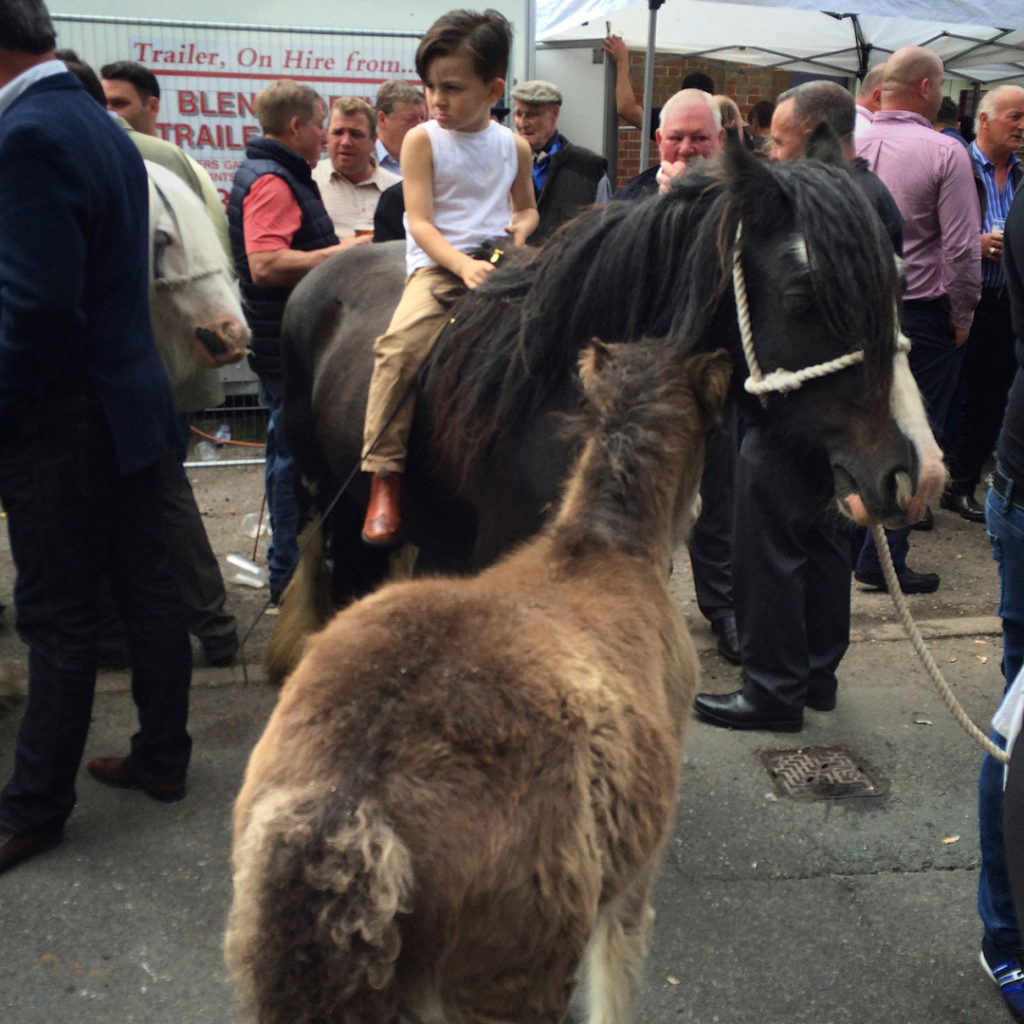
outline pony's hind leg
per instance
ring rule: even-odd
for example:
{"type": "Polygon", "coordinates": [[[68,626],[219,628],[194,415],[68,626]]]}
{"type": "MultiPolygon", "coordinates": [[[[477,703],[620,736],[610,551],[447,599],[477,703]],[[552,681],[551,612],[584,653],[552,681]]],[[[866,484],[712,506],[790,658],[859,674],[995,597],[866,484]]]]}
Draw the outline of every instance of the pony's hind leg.
{"type": "Polygon", "coordinates": [[[586,991],[587,1007],[586,1024],[630,1024],[634,1019],[635,1008],[643,980],[644,963],[649,949],[654,916],[650,901],[650,881],[646,879],[636,883],[617,900],[599,910],[586,955],[586,991]]]}

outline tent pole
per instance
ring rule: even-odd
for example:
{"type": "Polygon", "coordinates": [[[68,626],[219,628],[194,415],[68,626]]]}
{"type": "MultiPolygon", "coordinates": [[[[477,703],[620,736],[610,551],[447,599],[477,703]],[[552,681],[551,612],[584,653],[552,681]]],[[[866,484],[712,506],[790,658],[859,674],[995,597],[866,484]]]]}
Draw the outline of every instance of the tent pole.
{"type": "Polygon", "coordinates": [[[665,0],[649,0],[649,14],[648,37],[644,75],[643,106],[643,117],[641,132],[640,173],[647,169],[649,160],[650,138],[650,126],[653,116],[653,85],[657,20],[657,11],[665,0]]]}

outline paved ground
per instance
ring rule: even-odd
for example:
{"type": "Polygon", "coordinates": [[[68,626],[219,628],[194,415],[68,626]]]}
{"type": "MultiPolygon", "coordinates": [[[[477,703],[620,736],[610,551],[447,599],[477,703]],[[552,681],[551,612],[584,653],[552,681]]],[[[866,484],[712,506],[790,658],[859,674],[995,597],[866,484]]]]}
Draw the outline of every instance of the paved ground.
{"type": "MultiPolygon", "coordinates": [[[[809,712],[806,730],[798,736],[734,733],[692,723],[675,830],[657,894],[658,919],[640,1020],[646,1024],[997,1024],[1009,1020],[994,987],[976,965],[979,931],[974,904],[978,862],[974,791],[979,755],[939,701],[899,630],[887,597],[854,591],[854,642],[842,667],[839,708],[828,715],[809,712]],[[852,799],[800,802],[778,796],[756,753],[801,745],[838,745],[868,768],[882,795],[852,799]]],[[[135,792],[108,790],[81,776],[78,805],[61,847],[0,878],[0,1023],[8,1024],[227,1024],[235,1018],[219,949],[229,895],[228,847],[230,807],[247,755],[276,699],[257,666],[272,620],[260,614],[267,593],[230,584],[231,599],[245,627],[255,626],[246,648],[248,669],[196,669],[192,721],[196,749],[187,801],[164,807],[135,792]]],[[[1001,690],[996,571],[982,529],[939,511],[934,533],[914,535],[911,566],[944,573],[939,593],[911,600],[936,656],[970,714],[986,724],[1001,690]]],[[[259,469],[198,469],[192,476],[218,553],[253,554],[241,518],[260,509],[259,469]]],[[[125,674],[104,674],[86,756],[123,751],[134,721],[125,674]]],[[[725,691],[736,686],[738,672],[719,658],[694,605],[685,556],[678,560],[674,588],[702,654],[706,689],[725,691]]],[[[17,682],[23,677],[23,652],[13,635],[10,609],[0,630],[0,660],[17,682]]],[[[0,713],[0,776],[9,770],[18,706],[0,713]]],[[[9,602],[11,569],[0,540],[0,601],[9,602]]]]}

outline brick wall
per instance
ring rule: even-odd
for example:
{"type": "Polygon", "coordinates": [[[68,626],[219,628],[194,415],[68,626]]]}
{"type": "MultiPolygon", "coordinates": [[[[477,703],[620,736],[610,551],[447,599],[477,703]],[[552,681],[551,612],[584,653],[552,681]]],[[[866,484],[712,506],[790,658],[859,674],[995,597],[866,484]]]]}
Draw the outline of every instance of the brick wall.
{"type": "MultiPolygon", "coordinates": [[[[658,109],[680,86],[683,78],[692,71],[700,71],[710,75],[717,93],[723,93],[734,99],[745,118],[752,104],[764,99],[772,100],[789,87],[790,77],[788,72],[750,67],[715,68],[704,66],[700,62],[674,54],[656,53],[653,81],[653,106],[658,109]]],[[[641,134],[638,130],[620,125],[618,136],[618,169],[616,189],[640,171],[641,134]]],[[[630,77],[638,102],[643,102],[643,82],[645,55],[644,51],[630,51],[630,77]]],[[[652,139],[649,151],[649,164],[658,163],[657,149],[652,139]]]]}

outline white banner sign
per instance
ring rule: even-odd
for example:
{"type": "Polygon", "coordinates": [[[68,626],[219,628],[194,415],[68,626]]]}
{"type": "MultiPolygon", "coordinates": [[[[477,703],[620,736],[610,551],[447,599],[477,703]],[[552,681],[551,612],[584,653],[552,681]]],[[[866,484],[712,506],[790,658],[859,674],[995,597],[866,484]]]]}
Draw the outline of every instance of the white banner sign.
{"type": "Polygon", "coordinates": [[[54,16],[59,46],[73,49],[99,73],[102,65],[125,58],[145,65],[156,75],[160,85],[159,135],[190,153],[210,174],[225,200],[248,141],[261,133],[253,109],[254,96],[273,81],[284,78],[297,80],[316,88],[328,105],[339,96],[358,96],[373,104],[380,83],[397,77],[419,86],[413,60],[420,36],[409,34],[367,33],[282,28],[273,29],[228,25],[186,24],[54,16]]]}

